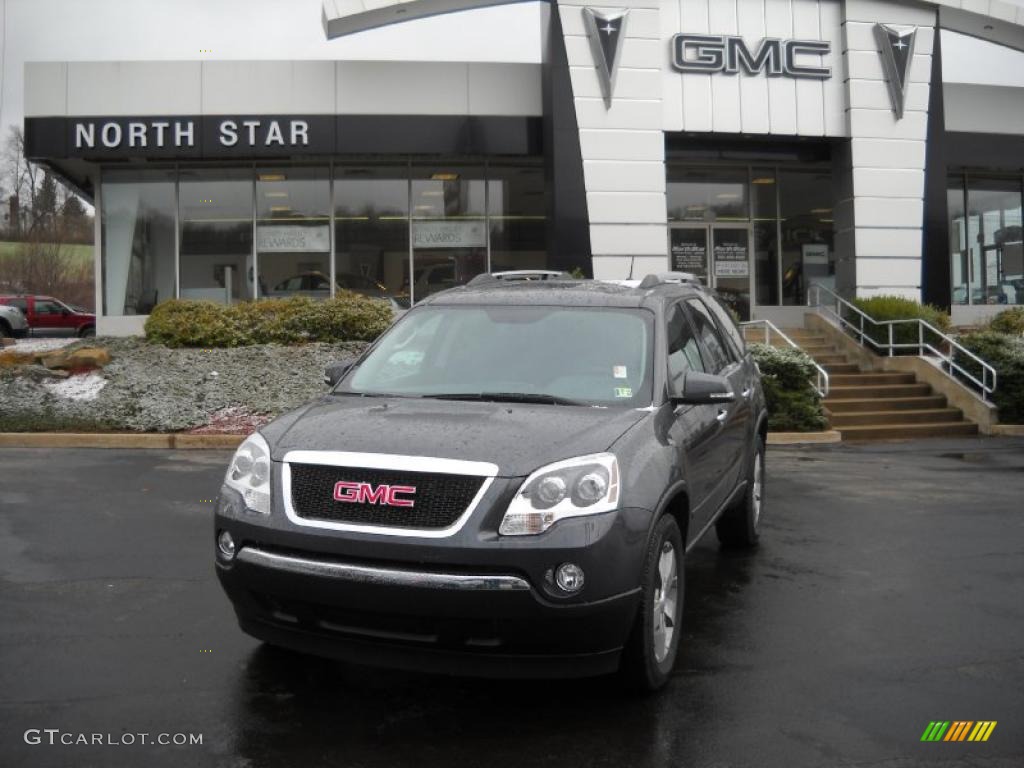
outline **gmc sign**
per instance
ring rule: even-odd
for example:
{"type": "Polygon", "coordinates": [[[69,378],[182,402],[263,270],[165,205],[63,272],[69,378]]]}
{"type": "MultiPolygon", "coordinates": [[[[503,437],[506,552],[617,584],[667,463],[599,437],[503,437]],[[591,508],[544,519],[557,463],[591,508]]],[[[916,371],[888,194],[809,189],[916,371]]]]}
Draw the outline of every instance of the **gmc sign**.
{"type": "Polygon", "coordinates": [[[742,38],[737,36],[694,34],[676,34],[672,39],[672,67],[681,72],[713,74],[718,72],[733,75],[743,72],[748,75],[763,73],[769,77],[786,77],[828,80],[831,76],[831,68],[799,62],[796,57],[806,55],[820,58],[829,54],[831,49],[830,42],[811,40],[783,40],[775,38],[764,38],[755,52],[751,52],[742,38]]]}
{"type": "Polygon", "coordinates": [[[410,508],[414,506],[414,499],[400,497],[414,495],[417,487],[411,486],[389,485],[383,484],[375,486],[365,482],[340,481],[335,484],[333,495],[335,501],[347,503],[379,504],[389,506],[410,508]]]}

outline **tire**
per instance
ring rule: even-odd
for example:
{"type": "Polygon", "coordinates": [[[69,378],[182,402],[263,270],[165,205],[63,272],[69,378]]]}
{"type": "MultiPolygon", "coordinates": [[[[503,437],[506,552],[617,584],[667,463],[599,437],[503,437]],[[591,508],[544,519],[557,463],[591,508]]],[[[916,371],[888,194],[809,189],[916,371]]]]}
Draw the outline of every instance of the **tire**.
{"type": "Polygon", "coordinates": [[[0,321],[0,338],[8,337],[13,335],[13,333],[8,325],[5,321],[0,321]]]}
{"type": "Polygon", "coordinates": [[[89,337],[95,337],[96,334],[94,326],[88,326],[79,330],[78,336],[82,338],[89,337]]]}
{"type": "Polygon", "coordinates": [[[643,692],[657,691],[668,682],[677,656],[681,635],[684,595],[684,548],[679,527],[672,515],[664,515],[655,526],[644,562],[641,602],[630,637],[624,650],[620,670],[621,680],[631,689],[643,692]],[[666,595],[663,586],[666,575],[670,583],[666,595]]]}
{"type": "Polygon", "coordinates": [[[759,525],[763,515],[765,491],[765,445],[763,439],[758,437],[756,447],[752,454],[748,468],[746,491],[738,504],[724,512],[716,523],[716,530],[719,541],[724,547],[739,548],[752,548],[757,546],[759,539],[759,525]]]}

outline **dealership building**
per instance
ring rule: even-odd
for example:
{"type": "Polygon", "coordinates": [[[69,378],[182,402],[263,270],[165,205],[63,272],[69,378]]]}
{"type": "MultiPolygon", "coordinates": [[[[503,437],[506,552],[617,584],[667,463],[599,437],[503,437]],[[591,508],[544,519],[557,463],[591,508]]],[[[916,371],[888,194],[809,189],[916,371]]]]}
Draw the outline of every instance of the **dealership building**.
{"type": "Polygon", "coordinates": [[[746,316],[799,324],[812,282],[847,296],[900,294],[951,308],[956,323],[969,323],[1024,300],[1021,193],[1024,188],[1024,3],[987,0],[635,0],[606,7],[577,0],[506,3],[496,0],[324,0],[322,18],[297,18],[295,24],[322,24],[325,37],[340,45],[359,36],[391,34],[395,44],[377,46],[374,58],[338,56],[337,60],[31,62],[24,69],[27,155],[57,172],[96,206],[98,332],[136,334],[155,304],[173,297],[229,302],[293,295],[327,296],[343,287],[414,301],[487,270],[562,269],[619,280],[672,269],[698,273],[746,316]],[[393,35],[396,26],[424,34],[393,35]]]}

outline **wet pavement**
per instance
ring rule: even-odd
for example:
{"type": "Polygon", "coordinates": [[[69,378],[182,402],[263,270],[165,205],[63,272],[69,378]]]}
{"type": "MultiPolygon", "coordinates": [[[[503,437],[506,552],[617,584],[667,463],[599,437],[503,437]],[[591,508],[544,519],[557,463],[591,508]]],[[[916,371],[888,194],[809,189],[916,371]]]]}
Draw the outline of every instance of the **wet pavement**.
{"type": "Polygon", "coordinates": [[[712,534],[688,556],[684,644],[673,681],[660,696],[627,696],[607,679],[573,682],[491,682],[363,669],[267,649],[240,633],[212,572],[212,505],[228,455],[220,453],[0,449],[0,765],[7,766],[438,766],[884,766],[1021,766],[1024,753],[1024,440],[969,439],[880,445],[771,449],[762,547],[754,554],[721,554],[712,534]],[[998,720],[987,743],[920,743],[920,737],[931,720],[998,720]],[[201,746],[125,745],[60,745],[59,739],[96,733],[116,742],[132,734],[202,734],[201,746]],[[28,729],[39,729],[40,744],[25,743],[28,729]],[[52,746],[44,729],[59,729],[52,746]]]}

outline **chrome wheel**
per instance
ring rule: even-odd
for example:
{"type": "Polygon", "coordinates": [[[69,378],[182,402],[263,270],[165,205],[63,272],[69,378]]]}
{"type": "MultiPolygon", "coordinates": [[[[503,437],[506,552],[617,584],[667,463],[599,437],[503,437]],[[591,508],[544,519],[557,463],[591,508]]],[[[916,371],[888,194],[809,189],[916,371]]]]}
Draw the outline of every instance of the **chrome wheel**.
{"type": "Polygon", "coordinates": [[[757,452],[755,455],[752,492],[752,503],[753,525],[756,530],[758,524],[762,505],[763,483],[763,458],[761,453],[757,452]]]}
{"type": "Polygon", "coordinates": [[[669,540],[662,543],[657,569],[657,582],[655,586],[652,616],[654,653],[656,661],[660,663],[667,657],[671,648],[676,629],[678,592],[678,558],[675,547],[669,540]]]}

